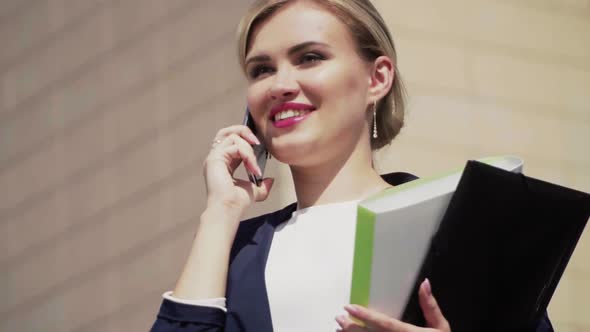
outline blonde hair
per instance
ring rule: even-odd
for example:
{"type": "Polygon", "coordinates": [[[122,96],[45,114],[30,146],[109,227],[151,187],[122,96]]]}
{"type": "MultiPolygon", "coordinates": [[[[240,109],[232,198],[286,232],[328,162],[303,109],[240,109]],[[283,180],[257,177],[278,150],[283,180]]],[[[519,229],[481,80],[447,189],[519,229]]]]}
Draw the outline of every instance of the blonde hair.
{"type": "MultiPolygon", "coordinates": [[[[392,87],[385,97],[377,103],[377,121],[378,139],[371,138],[371,148],[375,150],[389,144],[400,131],[404,123],[405,99],[405,91],[397,65],[397,55],[391,35],[383,19],[376,9],[369,0],[308,0],[320,5],[340,19],[348,28],[357,45],[358,54],[367,62],[372,62],[380,56],[388,56],[392,61],[395,69],[395,73],[392,87]]],[[[299,0],[257,0],[242,19],[238,28],[238,54],[241,67],[245,71],[245,61],[250,45],[251,32],[260,24],[269,18],[279,9],[287,4],[299,0]]]]}

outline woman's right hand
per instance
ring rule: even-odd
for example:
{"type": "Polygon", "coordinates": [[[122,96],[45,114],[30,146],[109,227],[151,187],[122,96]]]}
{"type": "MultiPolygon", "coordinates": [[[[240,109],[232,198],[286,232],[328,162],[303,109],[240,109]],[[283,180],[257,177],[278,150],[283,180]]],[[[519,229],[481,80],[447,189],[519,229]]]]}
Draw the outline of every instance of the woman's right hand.
{"type": "Polygon", "coordinates": [[[233,177],[234,172],[242,161],[250,172],[257,173],[259,170],[251,144],[259,144],[258,140],[246,126],[239,125],[221,129],[214,138],[214,144],[204,162],[203,168],[208,198],[207,207],[202,214],[189,256],[173,293],[175,297],[183,299],[203,299],[224,297],[226,293],[227,278],[230,253],[242,214],[246,208],[254,202],[266,199],[273,183],[273,179],[265,179],[259,187],[247,180],[237,179],[233,177]]]}
{"type": "Polygon", "coordinates": [[[242,161],[248,171],[260,175],[260,169],[257,163],[252,146],[260,143],[258,139],[246,125],[235,125],[219,130],[213,141],[213,146],[205,160],[203,169],[206,185],[208,201],[208,206],[221,206],[231,209],[240,214],[255,201],[262,201],[267,198],[273,183],[274,179],[268,178],[264,179],[259,187],[247,180],[237,179],[232,176],[242,161]]]}

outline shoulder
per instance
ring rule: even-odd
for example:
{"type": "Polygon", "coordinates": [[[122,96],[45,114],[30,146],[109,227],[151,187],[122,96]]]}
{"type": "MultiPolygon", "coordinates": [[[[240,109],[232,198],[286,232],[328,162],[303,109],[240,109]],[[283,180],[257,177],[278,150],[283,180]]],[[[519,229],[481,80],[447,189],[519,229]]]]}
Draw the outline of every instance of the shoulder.
{"type": "Polygon", "coordinates": [[[265,214],[241,221],[238,230],[238,235],[245,236],[252,233],[255,233],[258,228],[264,224],[269,223],[276,226],[275,223],[278,222],[283,221],[289,218],[291,214],[296,208],[296,203],[292,203],[285,207],[276,211],[265,214]]]}
{"type": "Polygon", "coordinates": [[[231,257],[235,256],[238,251],[246,245],[255,241],[255,237],[261,230],[264,226],[269,226],[269,230],[273,230],[277,225],[288,219],[296,208],[296,203],[293,203],[279,210],[241,221],[234,240],[231,257]]]}

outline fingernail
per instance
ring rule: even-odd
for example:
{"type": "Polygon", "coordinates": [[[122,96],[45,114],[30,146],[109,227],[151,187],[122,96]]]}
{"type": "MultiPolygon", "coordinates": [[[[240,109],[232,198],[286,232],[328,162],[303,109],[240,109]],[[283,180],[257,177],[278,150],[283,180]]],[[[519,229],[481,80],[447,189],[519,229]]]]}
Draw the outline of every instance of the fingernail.
{"type": "Polygon", "coordinates": [[[425,278],[424,283],[425,290],[428,296],[432,295],[431,283],[430,282],[428,278],[425,278]]]}
{"type": "Polygon", "coordinates": [[[357,308],[353,305],[347,305],[343,308],[350,313],[357,313],[359,312],[358,308],[357,308]]]}
{"type": "Polygon", "coordinates": [[[261,143],[257,137],[256,135],[252,134],[249,135],[249,136],[251,140],[255,142],[258,145],[262,144],[261,143]]]}

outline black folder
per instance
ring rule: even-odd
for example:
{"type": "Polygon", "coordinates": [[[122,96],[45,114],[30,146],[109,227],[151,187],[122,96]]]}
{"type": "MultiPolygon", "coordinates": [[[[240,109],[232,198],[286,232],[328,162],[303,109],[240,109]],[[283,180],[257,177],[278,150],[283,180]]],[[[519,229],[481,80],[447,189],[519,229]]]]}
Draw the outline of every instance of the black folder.
{"type": "Polygon", "coordinates": [[[409,301],[401,320],[421,326],[425,324],[417,295],[419,284],[427,276],[431,282],[433,292],[453,332],[518,331],[535,331],[537,323],[542,317],[590,216],[590,195],[585,193],[515,173],[508,172],[476,161],[469,161],[437,231],[434,236],[409,301]]]}

